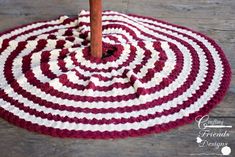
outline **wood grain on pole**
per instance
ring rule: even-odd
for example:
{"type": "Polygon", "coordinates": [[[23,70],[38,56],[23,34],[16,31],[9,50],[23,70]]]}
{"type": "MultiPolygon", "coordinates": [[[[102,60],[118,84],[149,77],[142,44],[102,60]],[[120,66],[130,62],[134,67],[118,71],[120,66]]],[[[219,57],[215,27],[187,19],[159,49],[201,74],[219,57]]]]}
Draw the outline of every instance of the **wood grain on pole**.
{"type": "Polygon", "coordinates": [[[102,56],[102,0],[89,0],[90,6],[90,23],[91,23],[90,27],[91,31],[91,52],[92,56],[99,58],[103,57],[102,56]]]}

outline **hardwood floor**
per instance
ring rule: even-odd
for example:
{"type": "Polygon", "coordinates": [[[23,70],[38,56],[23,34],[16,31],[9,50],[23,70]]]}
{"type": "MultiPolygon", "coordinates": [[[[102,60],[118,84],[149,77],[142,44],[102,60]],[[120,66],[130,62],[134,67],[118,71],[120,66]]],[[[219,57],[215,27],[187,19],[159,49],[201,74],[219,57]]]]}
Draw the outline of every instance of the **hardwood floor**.
{"type": "MultiPolygon", "coordinates": [[[[196,123],[180,127],[165,133],[148,135],[143,137],[112,140],[93,140],[71,139],[65,139],[55,138],[30,132],[12,125],[1,119],[0,120],[0,157],[79,157],[95,156],[99,157],[120,156],[133,156],[137,157],[148,156],[166,157],[173,156],[179,157],[190,156],[195,153],[220,152],[211,147],[201,148],[196,142],[199,130],[196,123]]],[[[231,137],[223,139],[219,138],[214,138],[215,141],[226,141],[231,148],[233,156],[235,156],[235,79],[235,0],[142,0],[103,0],[104,10],[113,10],[125,13],[130,13],[153,17],[188,27],[203,33],[216,40],[225,52],[231,65],[233,74],[230,88],[224,99],[210,114],[211,118],[223,120],[227,124],[234,126],[229,131],[231,137]]],[[[34,1],[30,0],[0,0],[0,32],[9,28],[39,20],[44,20],[56,18],[60,15],[76,16],[81,9],[88,9],[88,0],[38,0],[34,1]]]]}

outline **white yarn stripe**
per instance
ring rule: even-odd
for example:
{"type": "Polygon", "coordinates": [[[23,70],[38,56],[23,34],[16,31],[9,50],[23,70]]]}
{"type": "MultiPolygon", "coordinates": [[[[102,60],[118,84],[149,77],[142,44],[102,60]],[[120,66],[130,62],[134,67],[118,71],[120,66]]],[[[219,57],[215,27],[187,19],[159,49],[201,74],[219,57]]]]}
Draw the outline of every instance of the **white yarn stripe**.
{"type": "Polygon", "coordinates": [[[30,36],[42,34],[53,30],[56,29],[61,29],[65,28],[74,27],[76,25],[76,21],[74,22],[69,23],[71,24],[62,25],[50,26],[47,28],[42,29],[33,31],[25,35],[18,36],[15,40],[19,41],[23,41],[30,37],[30,36]]]}
{"type": "Polygon", "coordinates": [[[11,33],[4,34],[1,36],[0,37],[3,39],[7,39],[11,37],[12,36],[14,36],[29,30],[32,29],[37,28],[46,24],[56,25],[61,23],[67,18],[69,17],[63,16],[62,16],[58,19],[45,22],[38,22],[34,24],[28,25],[24,27],[16,29],[15,30],[10,32],[11,33]]]}

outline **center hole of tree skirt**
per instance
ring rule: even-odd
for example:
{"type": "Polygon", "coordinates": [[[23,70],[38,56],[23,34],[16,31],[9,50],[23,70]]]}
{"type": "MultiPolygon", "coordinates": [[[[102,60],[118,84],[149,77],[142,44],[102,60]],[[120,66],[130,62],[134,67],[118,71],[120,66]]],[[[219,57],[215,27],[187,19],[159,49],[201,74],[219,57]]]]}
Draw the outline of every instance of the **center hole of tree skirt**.
{"type": "Polygon", "coordinates": [[[107,47],[103,47],[102,59],[105,58],[112,56],[117,50],[117,48],[113,46],[109,46],[107,47]]]}

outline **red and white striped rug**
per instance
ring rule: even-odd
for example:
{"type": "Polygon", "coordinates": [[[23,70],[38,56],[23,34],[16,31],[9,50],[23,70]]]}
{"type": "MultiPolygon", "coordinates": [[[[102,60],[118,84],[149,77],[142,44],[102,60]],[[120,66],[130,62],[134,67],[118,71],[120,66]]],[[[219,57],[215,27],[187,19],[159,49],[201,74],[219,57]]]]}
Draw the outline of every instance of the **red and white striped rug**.
{"type": "Polygon", "coordinates": [[[156,19],[134,15],[128,15],[110,11],[103,12],[103,41],[105,56],[101,59],[93,58],[89,52],[90,37],[89,18],[89,12],[83,10],[76,19],[63,16],[53,21],[38,22],[13,29],[0,34],[0,117],[20,127],[44,134],[61,137],[88,138],[121,138],[165,131],[193,121],[197,115],[205,115],[217,104],[221,101],[227,90],[230,82],[231,72],[229,64],[222,50],[213,40],[202,34],[183,27],[167,23],[156,19]]]}

